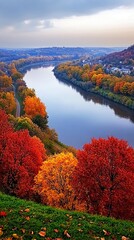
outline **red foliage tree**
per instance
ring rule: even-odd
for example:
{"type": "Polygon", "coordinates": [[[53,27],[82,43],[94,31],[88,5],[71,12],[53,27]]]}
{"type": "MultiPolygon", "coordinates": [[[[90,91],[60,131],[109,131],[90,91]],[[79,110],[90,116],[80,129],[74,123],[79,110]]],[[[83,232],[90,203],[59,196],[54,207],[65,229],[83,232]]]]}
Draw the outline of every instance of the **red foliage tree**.
{"type": "Polygon", "coordinates": [[[83,150],[79,150],[77,156],[78,160],[78,164],[74,172],[73,177],[73,185],[78,198],[82,201],[86,203],[87,209],[89,212],[94,213],[126,219],[132,219],[134,210],[134,184],[133,186],[134,178],[134,149],[128,146],[127,142],[113,137],[109,137],[108,139],[93,139],[91,143],[84,145],[83,150]]]}
{"type": "Polygon", "coordinates": [[[46,154],[45,151],[44,146],[41,142],[37,137],[30,137],[30,136],[27,130],[23,130],[25,131],[20,131],[12,133],[9,134],[7,139],[6,142],[6,146],[3,153],[2,164],[3,174],[3,180],[4,190],[8,193],[21,197],[25,197],[29,198],[31,196],[32,192],[32,187],[34,183],[33,181],[36,174],[37,174],[42,163],[46,158],[46,154]]]}
{"type": "Polygon", "coordinates": [[[8,122],[8,118],[4,111],[0,110],[0,189],[7,193],[15,195],[21,197],[25,197],[29,198],[32,194],[32,189],[34,182],[33,183],[34,178],[37,174],[42,163],[46,158],[46,152],[43,145],[40,140],[36,137],[30,137],[30,136],[27,130],[15,132],[13,130],[8,122]]]}
{"type": "Polygon", "coordinates": [[[2,182],[2,163],[3,153],[3,149],[4,149],[6,145],[6,142],[7,136],[10,135],[8,134],[14,130],[12,128],[8,122],[8,117],[4,110],[1,110],[0,108],[0,188],[2,188],[1,184],[2,182]]]}

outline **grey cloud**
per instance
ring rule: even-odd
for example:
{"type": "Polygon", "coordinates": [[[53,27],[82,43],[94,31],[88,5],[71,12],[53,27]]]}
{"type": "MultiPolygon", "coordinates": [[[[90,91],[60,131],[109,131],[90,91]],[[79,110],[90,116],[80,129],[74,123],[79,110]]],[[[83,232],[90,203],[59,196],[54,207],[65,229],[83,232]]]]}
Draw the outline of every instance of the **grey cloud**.
{"type": "Polygon", "coordinates": [[[33,32],[38,30],[43,29],[53,28],[54,26],[53,22],[50,20],[36,20],[32,19],[34,20],[27,20],[29,19],[19,22],[14,23],[14,30],[18,30],[18,29],[25,32],[33,32]]]}
{"type": "Polygon", "coordinates": [[[46,26],[51,26],[49,20],[53,18],[61,18],[68,17],[73,15],[77,16],[96,13],[103,10],[110,9],[121,6],[130,6],[134,5],[134,1],[132,0],[109,0],[111,1],[105,0],[0,0],[0,26],[16,25],[16,26],[21,22],[28,19],[37,20],[44,19],[48,20],[48,25],[46,21],[46,26]]]}

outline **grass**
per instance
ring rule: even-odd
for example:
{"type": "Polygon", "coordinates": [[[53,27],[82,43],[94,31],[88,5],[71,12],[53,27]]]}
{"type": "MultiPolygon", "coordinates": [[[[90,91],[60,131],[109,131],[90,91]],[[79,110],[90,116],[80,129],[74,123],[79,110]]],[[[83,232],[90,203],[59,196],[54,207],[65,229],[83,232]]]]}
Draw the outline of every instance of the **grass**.
{"type": "Polygon", "coordinates": [[[102,240],[111,239],[115,240],[122,239],[134,239],[134,223],[129,221],[117,220],[110,218],[95,215],[91,215],[84,213],[74,212],[63,210],[41,205],[34,202],[23,200],[10,196],[0,193],[0,211],[4,211],[8,214],[6,216],[0,217],[0,239],[5,240],[19,239],[22,240],[36,240],[40,239],[53,240],[53,239],[58,240],[66,239],[79,240],[87,240],[98,239],[102,240]]]}

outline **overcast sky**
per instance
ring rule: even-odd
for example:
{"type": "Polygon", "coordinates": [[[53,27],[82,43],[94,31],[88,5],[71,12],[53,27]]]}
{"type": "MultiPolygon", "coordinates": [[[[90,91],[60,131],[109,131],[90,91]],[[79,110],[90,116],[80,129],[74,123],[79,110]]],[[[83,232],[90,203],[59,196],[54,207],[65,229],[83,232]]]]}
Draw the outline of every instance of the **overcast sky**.
{"type": "Polygon", "coordinates": [[[134,44],[134,0],[0,0],[0,47],[36,47],[59,46],[121,46],[125,47],[134,44]]]}

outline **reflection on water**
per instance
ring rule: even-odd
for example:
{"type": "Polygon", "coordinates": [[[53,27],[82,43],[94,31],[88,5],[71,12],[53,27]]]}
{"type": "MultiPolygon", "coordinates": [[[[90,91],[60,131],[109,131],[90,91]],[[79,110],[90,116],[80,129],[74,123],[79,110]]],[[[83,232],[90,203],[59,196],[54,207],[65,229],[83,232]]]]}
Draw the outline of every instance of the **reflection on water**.
{"type": "Polygon", "coordinates": [[[87,101],[91,101],[91,99],[94,103],[98,103],[99,104],[108,106],[112,109],[113,109],[115,114],[120,117],[124,118],[129,119],[134,123],[134,111],[129,109],[128,108],[121,105],[105,98],[99,95],[92,93],[87,92],[83,90],[79,87],[71,84],[64,80],[65,81],[61,81],[59,78],[58,80],[59,82],[63,82],[66,85],[70,86],[78,92],[79,92],[82,97],[87,101]]]}
{"type": "Polygon", "coordinates": [[[49,126],[55,129],[58,134],[60,141],[68,145],[71,145],[77,148],[81,148],[84,144],[90,141],[93,137],[97,138],[101,137],[106,138],[111,135],[119,138],[127,140],[134,147],[134,116],[133,111],[126,108],[120,105],[106,99],[98,95],[86,92],[80,89],[80,88],[58,80],[53,73],[53,67],[51,67],[32,69],[26,73],[24,79],[29,87],[35,89],[38,97],[45,103],[49,117],[49,126]]]}

